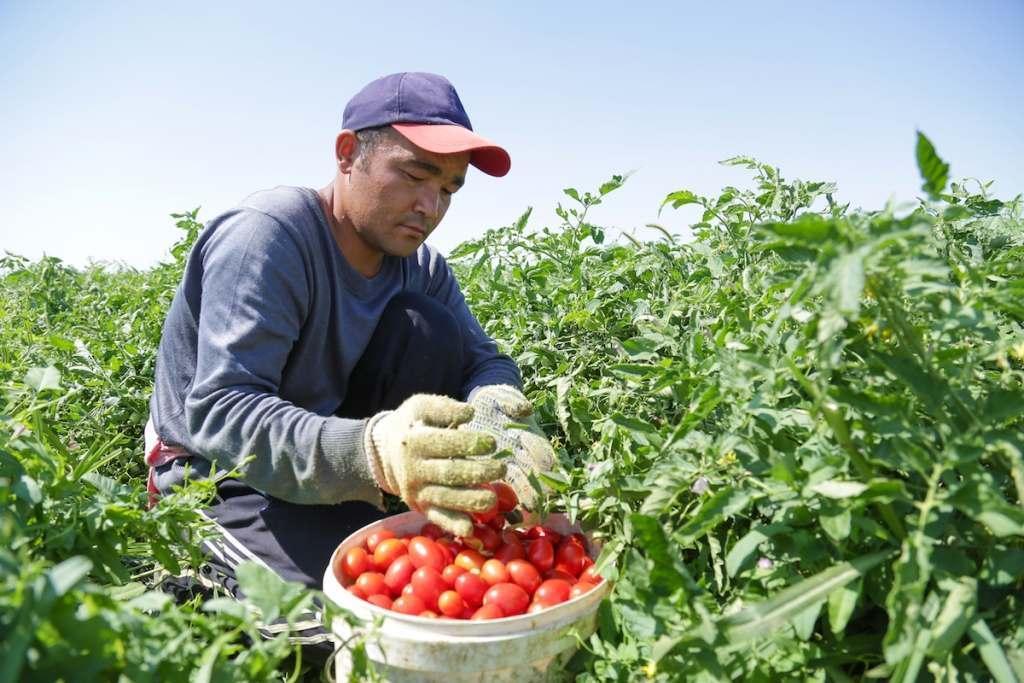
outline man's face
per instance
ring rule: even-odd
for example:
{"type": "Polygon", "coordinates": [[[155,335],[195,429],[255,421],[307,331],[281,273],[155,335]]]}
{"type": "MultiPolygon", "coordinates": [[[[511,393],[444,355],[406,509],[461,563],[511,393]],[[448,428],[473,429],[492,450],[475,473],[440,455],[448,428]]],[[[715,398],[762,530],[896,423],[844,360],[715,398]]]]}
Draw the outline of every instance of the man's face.
{"type": "Polygon", "coordinates": [[[359,238],[371,249],[389,255],[404,257],[413,253],[438,225],[449,207],[452,196],[463,184],[470,156],[469,152],[454,154],[436,154],[417,147],[395,131],[390,131],[371,151],[359,151],[347,171],[344,211],[359,238]]]}

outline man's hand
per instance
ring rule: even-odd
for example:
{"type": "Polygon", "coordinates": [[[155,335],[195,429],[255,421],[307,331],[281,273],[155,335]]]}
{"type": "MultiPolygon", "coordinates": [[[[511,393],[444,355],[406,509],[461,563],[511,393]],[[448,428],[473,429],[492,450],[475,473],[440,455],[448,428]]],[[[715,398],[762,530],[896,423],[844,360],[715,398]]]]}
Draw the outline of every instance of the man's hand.
{"type": "Polygon", "coordinates": [[[470,402],[475,410],[473,419],[463,428],[491,434],[495,439],[499,450],[508,449],[513,454],[508,463],[505,480],[514,488],[522,506],[529,510],[535,510],[539,501],[536,491],[528,480],[529,474],[551,469],[555,460],[554,453],[547,439],[534,418],[532,403],[517,389],[508,385],[488,385],[477,390],[470,402]],[[525,424],[527,429],[509,427],[512,422],[525,424]]]}
{"type": "Polygon", "coordinates": [[[417,394],[408,399],[396,410],[379,413],[370,419],[366,429],[365,448],[378,485],[385,491],[399,496],[411,509],[423,512],[431,522],[458,536],[470,536],[473,530],[472,523],[466,512],[480,512],[490,509],[496,502],[496,494],[478,485],[504,478],[506,467],[499,459],[477,457],[495,452],[495,440],[490,435],[456,428],[473,418],[474,409],[469,405],[444,396],[417,394]]]}

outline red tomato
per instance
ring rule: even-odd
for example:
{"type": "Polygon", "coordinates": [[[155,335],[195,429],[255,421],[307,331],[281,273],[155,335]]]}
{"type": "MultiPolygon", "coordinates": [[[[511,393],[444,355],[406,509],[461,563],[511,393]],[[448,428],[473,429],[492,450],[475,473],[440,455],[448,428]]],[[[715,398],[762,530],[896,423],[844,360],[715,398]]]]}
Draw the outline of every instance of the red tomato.
{"type": "Polygon", "coordinates": [[[519,560],[513,560],[507,564],[506,568],[512,582],[523,588],[528,594],[533,595],[542,582],[540,574],[534,566],[525,560],[517,559],[519,560]]]}
{"type": "Polygon", "coordinates": [[[566,601],[569,597],[571,590],[571,586],[570,582],[560,579],[547,579],[539,586],[534,595],[534,600],[546,606],[551,606],[566,601]]]}
{"type": "Polygon", "coordinates": [[[408,583],[402,588],[401,593],[402,596],[408,596],[414,594],[414,590],[412,584],[408,583]]]}
{"type": "Polygon", "coordinates": [[[580,596],[594,588],[594,584],[581,581],[571,587],[569,598],[573,599],[580,596]]]}
{"type": "Polygon", "coordinates": [[[490,605],[485,605],[476,610],[470,618],[472,620],[481,620],[502,618],[505,616],[499,606],[495,604],[488,604],[490,605]]]}
{"type": "Polygon", "coordinates": [[[379,529],[370,533],[366,538],[366,545],[369,552],[374,553],[378,544],[383,540],[393,538],[395,538],[395,533],[387,529],[379,529]]]}
{"type": "Polygon", "coordinates": [[[456,555],[462,550],[461,545],[456,543],[451,539],[443,537],[435,541],[435,542],[444,555],[445,564],[452,564],[456,555]]]}
{"type": "Polygon", "coordinates": [[[554,551],[551,542],[546,538],[536,538],[529,542],[526,549],[527,553],[527,558],[540,572],[544,572],[552,568],[554,564],[554,551]]]}
{"type": "Polygon", "coordinates": [[[444,615],[451,618],[459,618],[466,609],[466,604],[462,597],[454,590],[448,590],[441,593],[438,599],[438,607],[440,612],[444,615]]]}
{"type": "Polygon", "coordinates": [[[374,594],[365,599],[372,604],[385,609],[391,609],[393,602],[389,597],[381,594],[374,594]]]}
{"type": "Polygon", "coordinates": [[[448,587],[454,587],[454,582],[458,576],[466,572],[464,568],[454,564],[448,564],[442,571],[442,577],[448,587]]]}
{"type": "Polygon", "coordinates": [[[532,540],[542,538],[546,539],[551,543],[553,548],[556,547],[561,539],[561,535],[554,531],[546,527],[540,525],[536,525],[527,530],[527,538],[532,540]]]}
{"type": "Polygon", "coordinates": [[[519,505],[518,497],[515,491],[511,486],[504,482],[498,481],[491,484],[492,490],[494,490],[498,499],[498,509],[501,514],[511,511],[519,505]]]}
{"type": "Polygon", "coordinates": [[[507,521],[503,515],[499,514],[485,524],[490,527],[500,533],[505,528],[507,521]]]}
{"type": "Polygon", "coordinates": [[[538,602],[534,601],[530,605],[527,610],[527,614],[533,614],[545,610],[546,606],[538,602]]]}
{"type": "Polygon", "coordinates": [[[374,564],[378,571],[384,572],[396,558],[407,553],[407,549],[399,539],[389,538],[380,541],[375,550],[373,556],[374,564]]]}
{"type": "Polygon", "coordinates": [[[495,553],[494,558],[499,560],[506,564],[514,560],[522,560],[526,558],[526,551],[521,543],[506,543],[499,547],[495,553]]]}
{"type": "Polygon", "coordinates": [[[574,540],[570,540],[561,544],[555,554],[556,569],[561,565],[566,565],[562,570],[573,575],[574,577],[579,575],[582,571],[584,567],[584,560],[587,556],[584,547],[574,540]]]}
{"type": "Polygon", "coordinates": [[[354,583],[352,585],[348,586],[346,590],[347,590],[353,595],[361,599],[367,599],[367,597],[363,591],[354,583]]]}
{"type": "Polygon", "coordinates": [[[496,604],[505,616],[512,616],[525,613],[530,601],[530,596],[523,588],[513,583],[506,582],[493,585],[485,594],[483,600],[483,605],[496,604]]]}
{"type": "Polygon", "coordinates": [[[486,559],[482,554],[475,550],[471,549],[467,549],[458,553],[454,560],[454,564],[468,571],[474,571],[479,572],[486,559]]]}
{"type": "Polygon", "coordinates": [[[424,536],[416,536],[410,540],[408,553],[413,565],[416,569],[426,566],[430,566],[440,572],[444,567],[446,563],[443,551],[436,542],[424,536]]]}
{"type": "Polygon", "coordinates": [[[501,545],[501,537],[499,533],[489,526],[477,524],[474,527],[473,537],[477,539],[482,545],[485,551],[492,553],[501,545]]]}
{"type": "Polygon", "coordinates": [[[409,582],[413,573],[415,568],[409,555],[403,555],[396,558],[390,565],[385,573],[385,581],[393,595],[398,595],[409,582]]]}
{"type": "Polygon", "coordinates": [[[366,597],[376,594],[390,595],[389,590],[384,578],[384,575],[377,572],[365,572],[356,579],[355,585],[363,594],[366,597]]]}
{"type": "Polygon", "coordinates": [[[439,571],[430,566],[425,566],[416,570],[411,577],[410,583],[413,587],[414,594],[418,596],[429,609],[436,609],[437,601],[441,593],[445,591],[447,587],[439,571]]]}
{"type": "Polygon", "coordinates": [[[580,582],[585,582],[595,584],[600,583],[604,578],[595,570],[595,566],[592,561],[581,573],[579,579],[580,582]]]}
{"type": "Polygon", "coordinates": [[[570,584],[574,584],[577,579],[571,574],[565,571],[554,568],[542,574],[543,578],[548,579],[557,579],[562,580],[570,584]]]}
{"type": "Polygon", "coordinates": [[[466,572],[456,578],[454,585],[455,589],[468,605],[475,608],[481,605],[484,594],[488,588],[488,584],[476,574],[466,572]]]}
{"type": "Polygon", "coordinates": [[[480,572],[481,578],[488,584],[492,586],[501,583],[509,581],[509,574],[503,562],[493,558],[487,560],[483,565],[480,572]]]}
{"type": "Polygon", "coordinates": [[[424,611],[426,607],[422,600],[415,595],[411,595],[407,596],[403,595],[393,601],[392,610],[402,613],[412,615],[418,615],[424,611]]]}
{"type": "Polygon", "coordinates": [[[372,560],[370,556],[364,548],[360,547],[352,547],[344,554],[343,565],[344,571],[346,576],[353,580],[366,571],[370,571],[374,568],[372,560]]]}
{"type": "Polygon", "coordinates": [[[420,534],[435,541],[444,535],[444,531],[436,524],[428,522],[421,529],[420,534]]]}
{"type": "Polygon", "coordinates": [[[472,619],[471,618],[478,608],[472,607],[467,604],[465,609],[459,618],[466,620],[472,619]]]}
{"type": "Polygon", "coordinates": [[[430,610],[426,610],[417,615],[418,616],[423,618],[427,618],[436,619],[440,616],[435,612],[430,610]]]}

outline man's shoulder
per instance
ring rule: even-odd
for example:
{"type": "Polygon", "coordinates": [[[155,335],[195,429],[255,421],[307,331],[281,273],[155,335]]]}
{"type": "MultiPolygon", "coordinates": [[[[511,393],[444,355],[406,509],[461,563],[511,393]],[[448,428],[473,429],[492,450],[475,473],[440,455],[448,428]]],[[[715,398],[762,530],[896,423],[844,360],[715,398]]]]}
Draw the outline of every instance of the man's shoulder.
{"type": "Polygon", "coordinates": [[[314,191],[308,188],[291,186],[278,186],[271,189],[262,190],[252,193],[241,202],[238,208],[256,211],[271,217],[283,225],[291,226],[304,225],[315,225],[317,221],[314,191]]]}

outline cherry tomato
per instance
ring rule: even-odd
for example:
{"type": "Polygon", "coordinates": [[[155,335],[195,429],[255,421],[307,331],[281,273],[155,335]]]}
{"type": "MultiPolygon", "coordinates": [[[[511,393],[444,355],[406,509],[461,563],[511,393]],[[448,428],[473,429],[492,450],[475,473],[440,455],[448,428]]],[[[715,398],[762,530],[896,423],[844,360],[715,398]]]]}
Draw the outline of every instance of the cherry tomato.
{"type": "Polygon", "coordinates": [[[440,572],[444,567],[446,563],[443,551],[436,542],[424,536],[416,536],[410,540],[408,553],[413,565],[416,569],[426,566],[430,566],[440,572]]]}
{"type": "Polygon", "coordinates": [[[456,555],[463,549],[461,545],[448,538],[443,537],[434,541],[443,554],[446,566],[448,564],[452,564],[456,555]]]}
{"type": "Polygon", "coordinates": [[[498,481],[491,484],[492,489],[496,493],[498,501],[498,509],[500,513],[510,512],[519,505],[518,497],[514,489],[508,484],[502,481],[498,481]]]}
{"type": "Polygon", "coordinates": [[[481,620],[502,618],[505,616],[500,607],[496,604],[487,604],[489,605],[484,605],[477,609],[470,618],[472,620],[481,620]]]}
{"type": "Polygon", "coordinates": [[[366,598],[367,601],[379,607],[386,609],[391,609],[393,602],[389,597],[381,594],[374,594],[366,598]]]}
{"type": "Polygon", "coordinates": [[[562,580],[570,584],[574,584],[576,581],[576,577],[565,571],[554,568],[542,574],[544,579],[557,579],[562,580]]]}
{"type": "Polygon", "coordinates": [[[402,587],[401,594],[403,596],[408,596],[415,594],[414,589],[411,583],[409,583],[402,587]]]}
{"type": "Polygon", "coordinates": [[[501,544],[501,537],[499,533],[489,526],[477,524],[474,527],[473,537],[479,541],[487,552],[493,553],[501,544]]]}
{"type": "Polygon", "coordinates": [[[466,572],[456,578],[454,585],[455,589],[468,605],[475,608],[481,605],[484,594],[488,588],[488,584],[476,574],[466,572]]]}
{"type": "Polygon", "coordinates": [[[478,608],[472,607],[467,604],[465,609],[459,618],[465,620],[469,620],[478,608]]]}
{"type": "Polygon", "coordinates": [[[542,582],[540,574],[534,566],[525,560],[517,559],[510,562],[505,566],[512,582],[523,588],[528,594],[533,595],[542,582]]]}
{"type": "Polygon", "coordinates": [[[380,541],[375,550],[373,556],[374,564],[378,571],[382,572],[386,571],[393,561],[398,557],[407,554],[407,549],[399,539],[389,538],[380,541]]]}
{"type": "Polygon", "coordinates": [[[546,606],[538,602],[534,601],[530,605],[527,610],[527,614],[533,614],[545,610],[546,606]]]}
{"type": "Polygon", "coordinates": [[[431,522],[427,522],[421,529],[420,534],[435,541],[444,535],[444,531],[437,525],[431,522]]]}
{"type": "Polygon", "coordinates": [[[582,571],[584,567],[584,560],[587,556],[584,547],[573,540],[570,540],[561,544],[555,554],[556,569],[561,565],[566,565],[562,570],[573,575],[574,577],[579,575],[582,571]]]}
{"type": "Polygon", "coordinates": [[[486,559],[482,554],[475,550],[471,549],[467,549],[458,553],[454,560],[454,564],[471,572],[475,570],[478,574],[486,559]]]}
{"type": "Polygon", "coordinates": [[[388,568],[384,575],[385,581],[393,595],[398,595],[409,582],[413,573],[415,568],[409,555],[401,555],[394,560],[388,568]]]}
{"type": "Polygon", "coordinates": [[[466,572],[464,568],[454,564],[448,564],[442,571],[442,577],[448,587],[454,587],[454,582],[458,576],[466,572]]]}
{"type": "Polygon", "coordinates": [[[540,525],[536,525],[527,530],[527,538],[532,540],[542,538],[546,539],[551,543],[553,548],[556,547],[561,539],[561,535],[549,528],[540,525]]]}
{"type": "Polygon", "coordinates": [[[534,595],[534,600],[546,606],[551,606],[566,601],[569,597],[572,587],[570,582],[560,579],[547,579],[537,589],[534,595]]]}
{"type": "Polygon", "coordinates": [[[416,570],[413,574],[409,584],[413,586],[414,594],[421,598],[429,610],[437,608],[437,600],[441,593],[445,591],[447,587],[439,571],[430,566],[425,566],[416,570]]]}
{"type": "Polygon", "coordinates": [[[581,581],[572,586],[570,592],[569,599],[573,599],[580,596],[594,588],[594,584],[581,581]]]}
{"type": "Polygon", "coordinates": [[[483,605],[496,604],[505,616],[512,616],[525,613],[530,601],[530,596],[523,588],[513,583],[506,582],[493,585],[485,594],[483,600],[483,605]]]}
{"type": "Polygon", "coordinates": [[[499,533],[501,533],[505,527],[507,523],[506,519],[503,515],[499,514],[485,524],[499,533]]]}
{"type": "Polygon", "coordinates": [[[367,599],[366,595],[354,582],[352,585],[348,586],[346,590],[347,590],[353,595],[361,599],[367,599]]]}
{"type": "Polygon", "coordinates": [[[459,618],[466,609],[466,604],[462,597],[454,590],[446,590],[438,597],[438,608],[441,614],[451,618],[459,618]]]}
{"type": "Polygon", "coordinates": [[[586,567],[581,573],[579,578],[579,582],[585,582],[595,584],[600,583],[604,578],[595,570],[595,566],[591,560],[591,564],[586,567]]]}
{"type": "Polygon", "coordinates": [[[381,594],[386,596],[390,596],[389,589],[384,579],[384,575],[377,572],[365,572],[356,579],[355,585],[363,594],[366,597],[376,594],[381,594]]]}
{"type": "Polygon", "coordinates": [[[394,600],[392,607],[393,611],[411,615],[418,615],[424,611],[426,607],[422,600],[415,595],[403,595],[394,600]]]}
{"type": "Polygon", "coordinates": [[[514,560],[522,560],[526,558],[526,550],[521,543],[516,542],[514,543],[504,543],[495,551],[494,558],[499,560],[506,564],[514,560]]]}
{"type": "Polygon", "coordinates": [[[366,545],[369,552],[374,553],[380,541],[387,539],[395,538],[396,534],[388,529],[379,529],[370,533],[366,538],[366,545]]]}
{"type": "Polygon", "coordinates": [[[554,551],[551,542],[546,538],[537,538],[530,541],[527,545],[527,558],[541,573],[550,570],[554,564],[554,551]]]}
{"type": "Polygon", "coordinates": [[[509,574],[504,564],[499,560],[491,558],[485,561],[480,572],[480,577],[488,584],[492,586],[501,583],[509,581],[509,574]]]}

